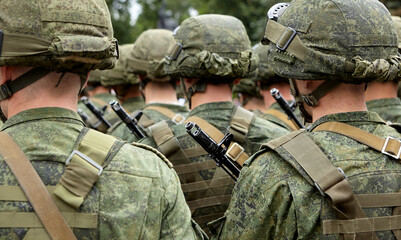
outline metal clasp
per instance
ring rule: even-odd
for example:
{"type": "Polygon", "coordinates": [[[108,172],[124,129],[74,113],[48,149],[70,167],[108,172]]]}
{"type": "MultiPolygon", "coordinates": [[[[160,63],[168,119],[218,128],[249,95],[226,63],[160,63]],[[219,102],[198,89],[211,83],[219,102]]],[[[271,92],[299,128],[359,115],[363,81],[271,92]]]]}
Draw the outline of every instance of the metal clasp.
{"type": "Polygon", "coordinates": [[[244,148],[240,145],[238,143],[234,142],[226,152],[225,155],[234,161],[237,162],[237,161],[240,156],[244,151],[244,148]],[[240,149],[240,152],[235,156],[234,154],[230,154],[231,150],[232,150],[236,147],[240,149]]]}
{"type": "Polygon", "coordinates": [[[279,50],[284,51],[286,50],[291,43],[295,36],[296,36],[297,32],[293,28],[289,27],[288,26],[286,30],[283,34],[277,43],[276,46],[279,50]],[[279,45],[284,38],[285,36],[286,38],[287,34],[288,31],[292,31],[292,33],[283,47],[280,47],[279,45]]]}
{"type": "Polygon", "coordinates": [[[173,123],[177,124],[181,124],[185,119],[182,115],[178,114],[177,114],[171,119],[173,123]],[[177,120],[180,119],[182,120],[177,120]]]}
{"type": "Polygon", "coordinates": [[[397,155],[394,155],[386,151],[386,149],[390,139],[398,141],[400,143],[400,147],[401,145],[401,141],[395,138],[388,136],[385,141],[385,142],[381,151],[382,153],[392,157],[396,159],[399,159],[401,154],[401,147],[399,149],[397,155]]]}
{"type": "MultiPolygon", "coordinates": [[[[314,184],[318,190],[320,194],[324,197],[328,196],[326,195],[328,194],[324,193],[320,186],[319,186],[317,182],[314,182],[314,184]]],[[[339,167],[337,167],[337,168],[342,175],[343,175],[344,179],[348,180],[348,179],[344,171],[339,167]]]]}
{"type": "Polygon", "coordinates": [[[70,162],[72,158],[75,154],[77,155],[99,170],[98,175],[100,175],[102,173],[103,169],[103,167],[101,166],[89,157],[84,154],[81,152],[77,150],[74,150],[68,158],[66,162],[66,164],[67,166],[70,162]]]}

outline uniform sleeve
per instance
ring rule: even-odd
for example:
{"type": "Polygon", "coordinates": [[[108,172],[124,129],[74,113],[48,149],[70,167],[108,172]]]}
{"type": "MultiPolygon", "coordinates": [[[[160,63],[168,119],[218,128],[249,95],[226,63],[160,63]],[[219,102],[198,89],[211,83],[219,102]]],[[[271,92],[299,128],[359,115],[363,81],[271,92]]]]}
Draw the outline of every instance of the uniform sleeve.
{"type": "Polygon", "coordinates": [[[214,235],[212,239],[296,239],[296,211],[291,192],[284,175],[276,176],[274,170],[266,163],[279,161],[280,157],[273,153],[266,153],[251,159],[249,167],[243,168],[239,179],[235,187],[229,207],[220,226],[220,232],[214,235]]]}

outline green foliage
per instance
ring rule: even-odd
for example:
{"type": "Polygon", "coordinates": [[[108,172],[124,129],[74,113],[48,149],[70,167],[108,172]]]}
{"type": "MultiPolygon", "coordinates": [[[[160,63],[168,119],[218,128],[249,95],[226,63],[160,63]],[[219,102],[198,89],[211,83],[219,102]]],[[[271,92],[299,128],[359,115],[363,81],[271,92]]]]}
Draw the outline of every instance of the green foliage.
{"type": "Polygon", "coordinates": [[[131,4],[131,0],[106,0],[107,5],[108,5],[111,16],[113,26],[114,30],[114,36],[119,40],[119,44],[130,43],[134,42],[133,27],[130,23],[131,21],[131,15],[129,11],[131,4]]]}

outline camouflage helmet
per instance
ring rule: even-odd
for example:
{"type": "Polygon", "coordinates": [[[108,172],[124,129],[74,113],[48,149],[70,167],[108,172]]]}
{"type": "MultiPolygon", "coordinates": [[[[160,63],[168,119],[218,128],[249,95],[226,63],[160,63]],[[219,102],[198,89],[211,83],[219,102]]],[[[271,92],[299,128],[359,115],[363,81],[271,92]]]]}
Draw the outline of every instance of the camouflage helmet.
{"type": "Polygon", "coordinates": [[[264,39],[265,44],[270,41],[269,51],[275,72],[281,76],[303,80],[334,80],[349,83],[360,83],[374,80],[385,81],[393,80],[400,77],[400,65],[401,59],[397,53],[397,37],[390,14],[383,4],[376,0],[294,0],[278,18],[278,22],[271,20],[267,21],[264,39]]]}
{"type": "Polygon", "coordinates": [[[235,85],[233,89],[233,93],[236,94],[240,93],[245,94],[248,96],[259,98],[263,98],[262,97],[259,92],[259,88],[257,84],[254,80],[250,79],[241,79],[239,83],[235,85]]]}
{"type": "Polygon", "coordinates": [[[253,52],[258,55],[259,58],[258,73],[256,78],[254,78],[254,81],[262,83],[261,84],[261,89],[269,90],[271,89],[267,89],[271,84],[278,83],[287,83],[289,82],[288,78],[281,77],[276,74],[273,69],[269,61],[269,55],[267,54],[268,50],[268,46],[266,46],[261,44],[257,44],[253,46],[253,52]]]}
{"type": "Polygon", "coordinates": [[[401,17],[397,16],[392,16],[392,17],[394,24],[397,34],[398,38],[398,47],[400,53],[401,50],[401,17]]]}
{"type": "Polygon", "coordinates": [[[165,69],[166,73],[177,75],[181,77],[198,78],[208,78],[212,77],[225,78],[242,78],[249,77],[256,74],[257,68],[257,61],[252,52],[248,35],[242,22],[235,17],[215,14],[208,14],[189,18],[185,20],[175,32],[176,45],[167,58],[167,63],[165,69]]]}
{"type": "Polygon", "coordinates": [[[27,0],[22,1],[14,0],[2,0],[0,27],[2,40],[1,45],[0,66],[24,66],[43,67],[52,71],[86,73],[93,69],[103,69],[113,67],[117,54],[117,41],[113,37],[113,31],[109,11],[104,0],[81,1],[77,0],[66,1],[60,0],[37,1],[27,0]]]}
{"type": "Polygon", "coordinates": [[[119,58],[114,68],[109,70],[104,70],[100,71],[101,73],[101,84],[104,86],[130,85],[139,85],[139,80],[138,76],[131,71],[128,70],[128,58],[131,54],[134,48],[134,44],[125,44],[120,46],[119,47],[119,58]]]}
{"type": "Polygon", "coordinates": [[[173,36],[172,31],[163,29],[150,29],[140,34],[140,35],[135,42],[135,45],[129,57],[128,64],[129,69],[137,74],[147,76],[145,77],[153,81],[167,81],[171,80],[170,76],[169,76],[164,72],[163,67],[165,61],[163,61],[164,57],[168,54],[175,44],[175,41],[173,36]]]}

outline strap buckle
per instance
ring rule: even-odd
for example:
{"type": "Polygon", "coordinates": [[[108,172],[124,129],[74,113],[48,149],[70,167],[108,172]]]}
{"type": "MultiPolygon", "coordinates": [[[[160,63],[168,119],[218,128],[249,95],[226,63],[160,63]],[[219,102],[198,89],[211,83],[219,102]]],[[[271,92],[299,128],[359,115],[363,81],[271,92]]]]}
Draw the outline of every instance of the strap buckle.
{"type": "MultiPolygon", "coordinates": [[[[317,182],[314,182],[315,187],[317,188],[320,194],[324,197],[328,196],[326,195],[328,194],[324,193],[320,186],[319,186],[317,182]]],[[[337,168],[342,175],[343,175],[344,179],[348,180],[348,179],[345,173],[342,169],[343,168],[338,167],[337,168]]]]}
{"type": "Polygon", "coordinates": [[[68,165],[72,159],[72,158],[75,154],[77,155],[99,170],[98,175],[100,175],[102,173],[103,169],[103,167],[101,166],[89,157],[84,154],[81,152],[77,150],[74,150],[70,155],[67,160],[66,163],[66,165],[68,165]]]}
{"type": "Polygon", "coordinates": [[[181,124],[185,119],[182,115],[178,114],[177,114],[171,119],[173,123],[177,124],[181,124]],[[180,119],[182,120],[179,120],[180,119]]]}
{"type": "Polygon", "coordinates": [[[12,92],[7,83],[3,83],[5,84],[0,85],[0,100],[8,99],[8,98],[12,96],[12,92]]]}
{"type": "Polygon", "coordinates": [[[286,50],[291,43],[295,36],[296,36],[297,32],[293,28],[289,27],[287,27],[287,28],[279,40],[276,44],[276,46],[279,50],[284,51],[286,50]],[[281,42],[283,39],[284,41],[286,37],[287,39],[283,47],[280,46],[282,46],[281,42]],[[289,37],[288,35],[288,31],[291,31],[292,33],[289,37]]]}
{"type": "Polygon", "coordinates": [[[386,151],[387,146],[390,140],[395,140],[399,142],[401,146],[401,141],[395,138],[389,136],[387,137],[386,138],[386,139],[382,149],[381,152],[386,155],[390,156],[396,159],[399,159],[401,154],[401,147],[399,149],[397,155],[392,154],[386,151]]]}
{"type": "Polygon", "coordinates": [[[239,159],[240,155],[244,152],[244,148],[240,145],[238,143],[234,142],[226,152],[225,155],[231,159],[236,162],[239,159]],[[238,153],[238,149],[240,150],[238,153]]]}

